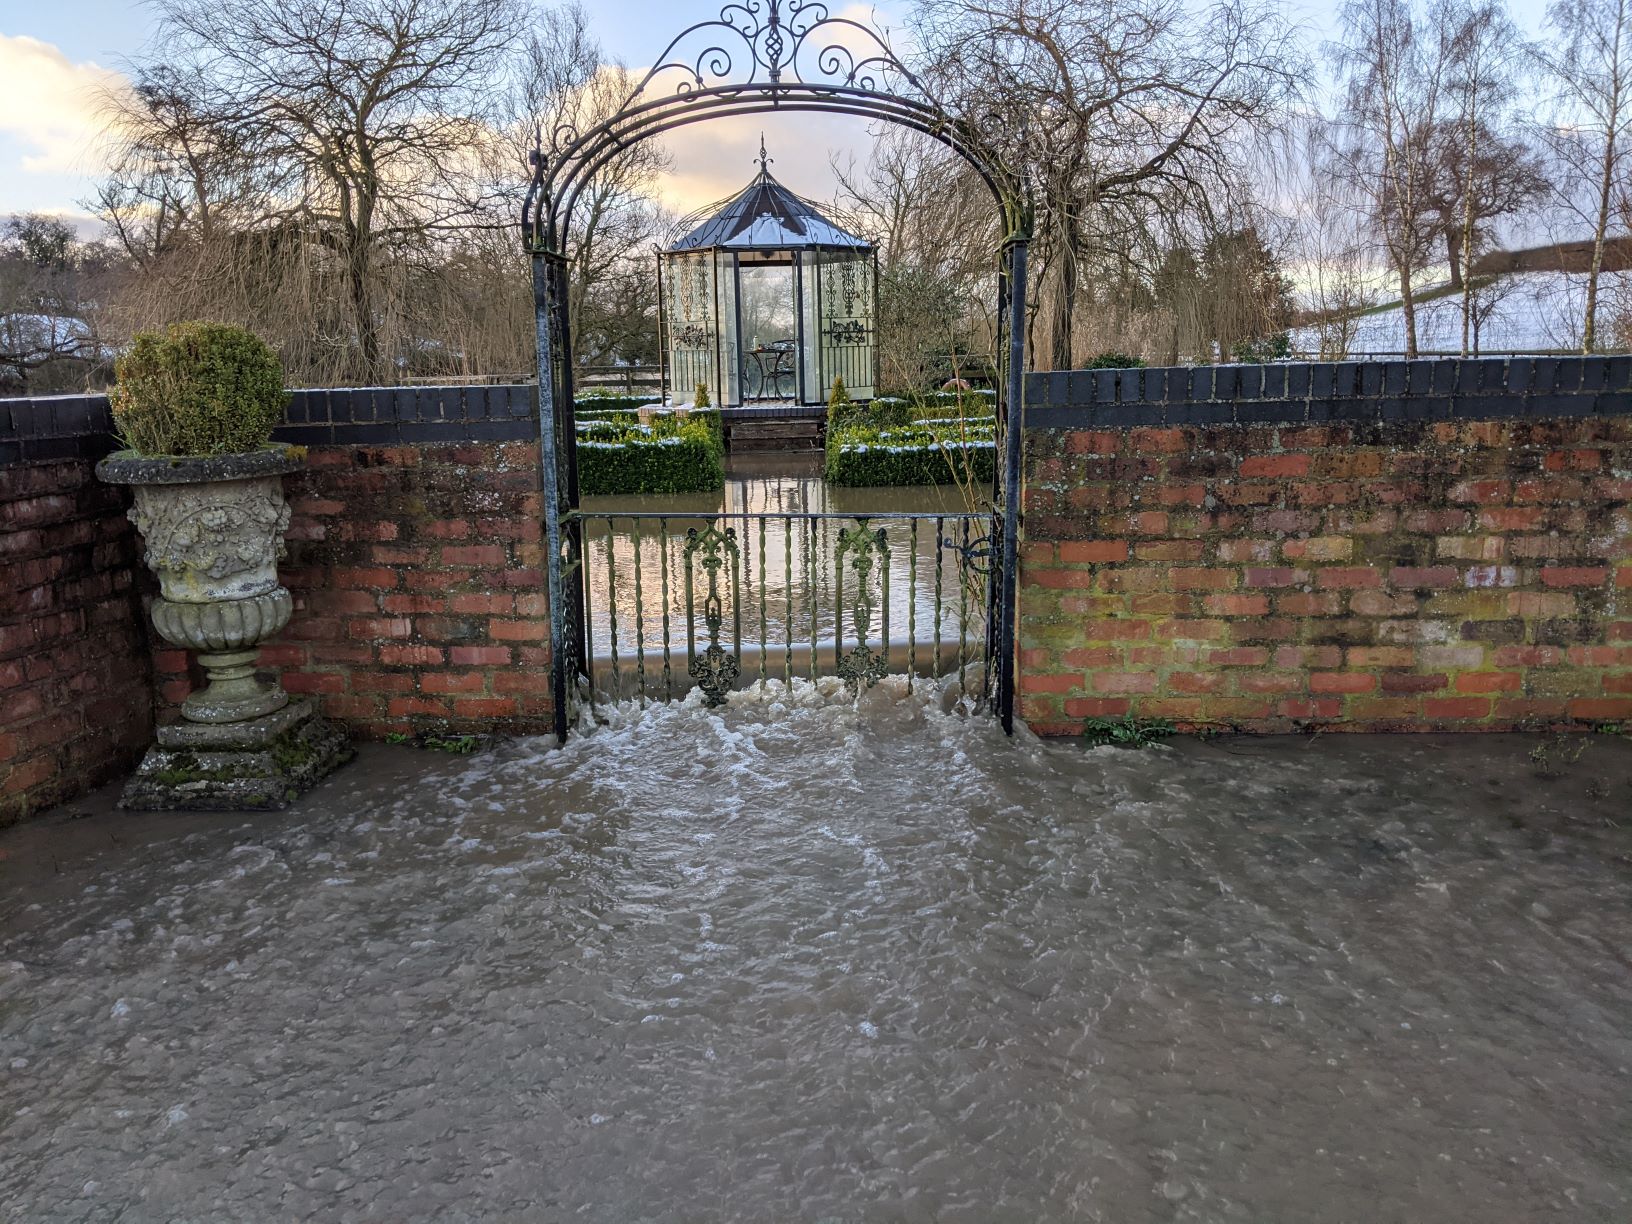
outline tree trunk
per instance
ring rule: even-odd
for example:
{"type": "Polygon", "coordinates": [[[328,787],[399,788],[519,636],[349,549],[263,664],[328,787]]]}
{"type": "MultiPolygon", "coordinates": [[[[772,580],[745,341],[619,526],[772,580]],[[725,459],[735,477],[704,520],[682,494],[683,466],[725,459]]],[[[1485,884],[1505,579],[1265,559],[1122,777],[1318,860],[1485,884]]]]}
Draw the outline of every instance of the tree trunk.
{"type": "Polygon", "coordinates": [[[1409,360],[1418,357],[1418,348],[1414,298],[1412,291],[1409,271],[1402,262],[1398,266],[1402,314],[1405,331],[1405,357],[1409,360]]]}
{"type": "Polygon", "coordinates": [[[1582,347],[1583,354],[1590,354],[1596,345],[1596,315],[1599,283],[1602,269],[1613,187],[1616,148],[1615,133],[1612,126],[1606,137],[1604,155],[1599,183],[1599,208],[1595,226],[1593,249],[1587,280],[1582,347]]]}
{"type": "Polygon", "coordinates": [[[1462,225],[1457,244],[1458,250],[1453,254],[1452,279],[1462,290],[1461,313],[1461,357],[1469,356],[1472,305],[1470,285],[1474,227],[1473,204],[1473,182],[1478,148],[1477,133],[1477,88],[1468,103],[1467,141],[1464,153],[1467,172],[1461,185],[1463,205],[1462,225]],[[1467,276],[1463,276],[1462,259],[1467,259],[1467,276]]]}
{"type": "Polygon", "coordinates": [[[1072,369],[1074,316],[1078,289],[1078,274],[1074,235],[1068,232],[1064,236],[1063,258],[1060,267],[1060,289],[1058,307],[1054,314],[1051,342],[1051,368],[1055,370],[1072,369]]]}
{"type": "Polygon", "coordinates": [[[372,289],[370,282],[370,261],[368,247],[361,234],[354,230],[348,235],[347,266],[348,291],[358,342],[362,377],[372,381],[380,380],[380,350],[377,323],[373,316],[372,289]]]}
{"type": "Polygon", "coordinates": [[[1457,228],[1447,228],[1445,234],[1450,271],[1450,286],[1452,290],[1460,292],[1464,289],[1464,280],[1462,266],[1463,236],[1457,228]]]}
{"type": "Polygon", "coordinates": [[[364,378],[377,382],[383,380],[378,323],[373,307],[374,287],[372,280],[372,218],[375,202],[365,185],[355,189],[355,210],[346,227],[346,269],[348,288],[364,378]]]}

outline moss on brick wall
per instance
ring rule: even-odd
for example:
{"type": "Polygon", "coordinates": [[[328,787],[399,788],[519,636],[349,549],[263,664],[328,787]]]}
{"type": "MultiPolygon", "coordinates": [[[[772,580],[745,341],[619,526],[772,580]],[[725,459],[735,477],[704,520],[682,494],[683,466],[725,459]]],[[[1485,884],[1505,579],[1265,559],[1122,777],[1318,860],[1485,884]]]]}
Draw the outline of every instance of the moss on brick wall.
{"type": "Polygon", "coordinates": [[[1270,732],[1327,727],[1361,730],[1484,729],[1632,719],[1632,416],[1560,420],[1269,427],[1070,429],[1027,432],[1020,608],[1020,688],[1026,721],[1044,732],[1075,733],[1089,717],[1136,715],[1270,732]]]}
{"type": "MultiPolygon", "coordinates": [[[[325,713],[365,736],[545,731],[550,726],[548,614],[544,586],[537,447],[529,442],[363,448],[313,447],[309,469],[288,478],[292,515],[288,558],[279,569],[296,600],[295,616],[281,638],[261,648],[261,666],[279,672],[288,691],[316,696],[325,713]]],[[[191,687],[183,651],[161,651],[157,657],[164,700],[176,704],[191,687]]]]}

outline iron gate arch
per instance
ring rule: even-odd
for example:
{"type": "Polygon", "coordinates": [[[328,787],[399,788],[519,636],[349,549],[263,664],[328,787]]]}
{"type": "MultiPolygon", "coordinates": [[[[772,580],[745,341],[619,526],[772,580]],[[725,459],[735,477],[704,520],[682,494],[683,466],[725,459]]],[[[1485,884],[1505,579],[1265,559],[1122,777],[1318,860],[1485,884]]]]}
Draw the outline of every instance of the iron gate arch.
{"type": "Polygon", "coordinates": [[[733,0],[714,17],[678,33],[613,114],[581,132],[568,123],[556,128],[546,156],[541,132],[520,220],[526,248],[531,257],[538,370],[538,416],[548,595],[552,630],[552,691],[556,735],[567,737],[573,674],[594,672],[586,651],[581,526],[574,518],[579,502],[567,256],[577,198],[601,170],[631,146],[679,128],[714,119],[787,112],[845,115],[888,122],[932,138],[955,152],[986,183],[1000,215],[997,321],[1001,372],[996,405],[997,452],[991,491],[998,544],[989,558],[988,658],[997,658],[996,676],[984,682],[1005,731],[1013,728],[1016,570],[1028,247],[1033,215],[1030,187],[976,122],[945,109],[896,55],[882,34],[852,19],[832,16],[824,0],[733,0]]]}

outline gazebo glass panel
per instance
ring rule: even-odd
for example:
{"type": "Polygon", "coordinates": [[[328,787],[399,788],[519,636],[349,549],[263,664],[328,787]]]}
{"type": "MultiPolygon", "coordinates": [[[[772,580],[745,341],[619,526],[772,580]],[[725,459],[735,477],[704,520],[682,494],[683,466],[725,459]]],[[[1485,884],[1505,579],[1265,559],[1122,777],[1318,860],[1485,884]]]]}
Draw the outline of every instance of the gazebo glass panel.
{"type": "Polygon", "coordinates": [[[672,255],[668,256],[665,282],[671,353],[671,379],[677,395],[688,400],[699,383],[715,386],[717,363],[717,332],[715,306],[714,261],[708,253],[672,255]]]}
{"type": "Polygon", "coordinates": [[[819,346],[815,339],[818,335],[817,306],[818,252],[804,251],[799,254],[800,266],[799,270],[801,327],[802,344],[800,358],[803,368],[803,395],[806,403],[825,402],[829,385],[822,380],[819,346]]]}

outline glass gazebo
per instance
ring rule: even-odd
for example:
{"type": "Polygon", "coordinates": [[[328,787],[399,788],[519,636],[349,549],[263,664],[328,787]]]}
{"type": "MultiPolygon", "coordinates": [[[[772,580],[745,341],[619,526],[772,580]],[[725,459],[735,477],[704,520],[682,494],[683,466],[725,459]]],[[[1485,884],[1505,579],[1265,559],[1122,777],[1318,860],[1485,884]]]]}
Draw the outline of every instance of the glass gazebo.
{"type": "Polygon", "coordinates": [[[757,175],[744,191],[688,219],[685,235],[659,256],[661,324],[668,358],[667,387],[676,401],[690,400],[699,384],[706,385],[712,401],[723,407],[771,403],[814,406],[825,402],[834,378],[841,376],[852,399],[870,399],[876,382],[875,314],[877,267],[873,245],[824,218],[815,204],[793,193],[770,174],[762,141],[757,175]]]}

